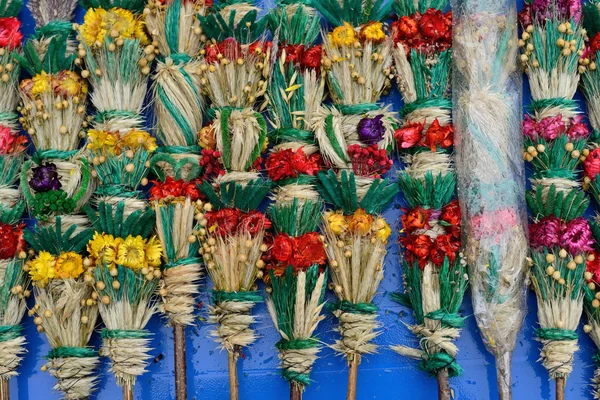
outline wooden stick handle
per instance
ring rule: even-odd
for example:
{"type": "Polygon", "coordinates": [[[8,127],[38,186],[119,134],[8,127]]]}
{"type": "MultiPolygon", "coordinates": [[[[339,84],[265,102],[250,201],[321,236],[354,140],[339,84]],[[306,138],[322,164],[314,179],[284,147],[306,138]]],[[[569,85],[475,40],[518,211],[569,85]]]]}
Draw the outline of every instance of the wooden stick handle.
{"type": "Polygon", "coordinates": [[[9,387],[9,380],[0,378],[0,400],[10,400],[9,387]]]}
{"type": "Polygon", "coordinates": [[[232,352],[228,352],[228,366],[229,382],[230,396],[230,400],[238,400],[239,394],[238,384],[237,369],[237,361],[238,357],[237,353],[232,352]]]}
{"type": "Polygon", "coordinates": [[[348,381],[348,388],[346,400],[356,400],[356,396],[358,371],[358,366],[360,363],[360,356],[355,354],[349,364],[348,381]]]}
{"type": "Polygon", "coordinates": [[[451,400],[451,392],[449,382],[449,377],[448,370],[445,368],[438,372],[437,376],[438,390],[438,400],[451,400]]]}
{"type": "Polygon", "coordinates": [[[565,398],[565,393],[566,379],[563,377],[558,377],[555,379],[556,389],[556,400],[564,400],[565,398]]]}
{"type": "Polygon", "coordinates": [[[187,400],[186,362],[186,350],[185,327],[179,324],[173,325],[174,331],[174,344],[175,352],[174,356],[175,362],[175,373],[176,395],[176,400],[187,400]]]}
{"type": "Polygon", "coordinates": [[[123,399],[124,400],[133,400],[133,390],[132,386],[126,384],[122,387],[123,399]]]}
{"type": "Polygon", "coordinates": [[[302,386],[298,385],[297,383],[291,382],[290,383],[290,400],[302,400],[302,386]]]}

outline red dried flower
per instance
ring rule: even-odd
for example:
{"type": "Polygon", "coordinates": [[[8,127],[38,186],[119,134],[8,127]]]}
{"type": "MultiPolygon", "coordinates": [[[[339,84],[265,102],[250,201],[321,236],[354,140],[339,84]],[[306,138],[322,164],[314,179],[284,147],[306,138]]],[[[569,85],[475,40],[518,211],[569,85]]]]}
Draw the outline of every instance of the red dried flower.
{"type": "Polygon", "coordinates": [[[323,161],[321,157],[318,153],[314,153],[308,157],[301,147],[295,150],[285,149],[269,154],[265,162],[265,168],[268,176],[271,180],[276,181],[289,178],[295,178],[302,174],[314,176],[323,166],[323,161]]]}
{"type": "MultiPolygon", "coordinates": [[[[434,249],[438,252],[442,254],[449,259],[450,263],[453,263],[460,248],[460,240],[452,234],[446,234],[444,235],[440,235],[435,239],[434,244],[434,249]]],[[[432,261],[437,265],[441,265],[443,258],[440,261],[439,258],[434,261],[432,256],[432,261]]]]}
{"type": "Polygon", "coordinates": [[[21,224],[14,226],[0,223],[0,260],[3,260],[15,257],[21,251],[25,250],[25,241],[23,237],[23,229],[25,225],[21,224]]]}
{"type": "Polygon", "coordinates": [[[293,238],[285,234],[275,236],[271,249],[270,253],[272,257],[277,261],[282,264],[289,265],[293,254],[294,242],[293,238]]]}
{"type": "Polygon", "coordinates": [[[195,180],[187,182],[182,180],[175,180],[171,177],[167,177],[165,181],[166,182],[152,181],[153,185],[149,192],[151,200],[159,200],[170,196],[177,197],[188,197],[193,201],[200,199],[202,195],[197,186],[200,182],[200,180],[195,180]]]}
{"type": "Polygon", "coordinates": [[[319,234],[315,232],[308,233],[294,239],[293,248],[294,254],[290,264],[297,270],[304,270],[315,264],[322,265],[326,264],[326,254],[322,243],[319,238],[319,234]]]}
{"type": "Polygon", "coordinates": [[[283,46],[283,50],[285,50],[286,54],[286,63],[299,64],[302,59],[304,54],[304,50],[305,50],[303,45],[288,45],[283,46]]]}
{"type": "Polygon", "coordinates": [[[405,126],[395,131],[394,136],[400,148],[410,148],[414,146],[421,141],[422,133],[424,128],[423,124],[419,123],[414,123],[405,126]]]}
{"type": "Polygon", "coordinates": [[[444,206],[441,211],[440,220],[445,222],[452,227],[460,227],[461,223],[461,213],[458,201],[454,199],[453,201],[444,206]]]}
{"type": "Polygon", "coordinates": [[[308,69],[313,69],[317,70],[320,68],[322,57],[323,51],[321,45],[317,45],[310,48],[304,50],[301,62],[301,67],[308,69]]]}
{"type": "Polygon", "coordinates": [[[203,179],[212,179],[225,174],[225,170],[221,161],[221,154],[219,151],[211,149],[203,149],[201,153],[202,156],[199,162],[200,165],[203,169],[203,179]]]}
{"type": "Polygon", "coordinates": [[[261,53],[265,53],[270,50],[272,49],[272,42],[270,41],[256,41],[249,45],[249,54],[261,53]]]}
{"type": "Polygon", "coordinates": [[[271,227],[271,223],[269,219],[265,217],[265,215],[258,211],[254,210],[247,213],[241,213],[239,223],[238,229],[237,227],[238,232],[248,232],[252,236],[256,235],[260,230],[264,229],[268,229],[271,227]]]}
{"type": "Polygon", "coordinates": [[[18,47],[23,37],[22,33],[20,32],[21,22],[17,18],[13,17],[6,18],[0,18],[0,48],[6,48],[13,49],[18,47]]]}
{"type": "Polygon", "coordinates": [[[596,251],[592,251],[590,255],[594,255],[593,260],[590,261],[588,257],[586,264],[586,270],[592,274],[592,280],[597,283],[595,284],[600,284],[600,253],[596,251]]]}
{"type": "Polygon", "coordinates": [[[435,119],[429,127],[426,132],[423,139],[423,145],[429,147],[432,152],[436,152],[436,147],[447,148],[452,146],[453,142],[453,125],[440,126],[438,119],[435,119]]]}
{"type": "Polygon", "coordinates": [[[236,209],[226,208],[215,211],[207,212],[205,216],[207,220],[207,225],[210,232],[217,236],[222,237],[228,236],[233,234],[236,232],[239,222],[241,214],[240,210],[236,209]]]}
{"type": "Polygon", "coordinates": [[[423,14],[418,24],[420,33],[427,38],[429,38],[433,41],[444,39],[451,33],[451,12],[448,17],[439,10],[430,8],[423,14]]]}
{"type": "Polygon", "coordinates": [[[236,39],[230,37],[220,42],[213,44],[208,45],[205,51],[205,61],[210,64],[214,63],[219,61],[219,55],[229,60],[236,60],[244,57],[241,45],[237,41],[236,39]]]}
{"type": "Polygon", "coordinates": [[[585,176],[593,180],[596,175],[600,174],[600,148],[596,148],[591,151],[583,163],[584,173],[585,171],[585,176]]]}
{"type": "Polygon", "coordinates": [[[410,261],[418,260],[419,267],[422,268],[424,267],[430,254],[431,250],[433,246],[433,242],[429,236],[423,234],[419,235],[411,235],[403,239],[404,244],[407,252],[407,259],[410,261]]]}
{"type": "Polygon", "coordinates": [[[409,233],[419,229],[423,229],[428,227],[428,221],[431,215],[431,209],[425,209],[419,206],[418,206],[413,209],[407,212],[404,209],[405,213],[401,217],[401,223],[404,230],[409,233]]]}
{"type": "Polygon", "coordinates": [[[402,16],[399,20],[393,23],[392,24],[395,31],[396,35],[394,35],[394,41],[398,41],[404,39],[410,39],[414,37],[418,32],[418,25],[416,20],[408,16],[402,16]]]}
{"type": "Polygon", "coordinates": [[[593,56],[595,56],[598,51],[600,50],[600,33],[595,34],[590,40],[589,44],[590,50],[593,56]]]}
{"type": "Polygon", "coordinates": [[[349,146],[348,147],[348,154],[350,157],[354,173],[358,176],[374,178],[378,178],[389,170],[393,164],[392,160],[389,158],[385,149],[379,149],[376,144],[362,148],[359,144],[354,144],[349,146]]]}

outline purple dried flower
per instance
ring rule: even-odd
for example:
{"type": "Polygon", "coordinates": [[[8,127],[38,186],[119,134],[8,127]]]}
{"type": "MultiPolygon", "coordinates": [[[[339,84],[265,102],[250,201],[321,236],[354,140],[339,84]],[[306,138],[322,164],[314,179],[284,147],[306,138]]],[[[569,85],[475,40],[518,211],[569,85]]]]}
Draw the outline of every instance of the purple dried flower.
{"type": "Polygon", "coordinates": [[[52,163],[46,163],[32,169],[33,173],[33,176],[29,182],[29,186],[36,192],[46,192],[54,190],[59,190],[62,186],[59,178],[56,165],[52,163]]]}
{"type": "Polygon", "coordinates": [[[586,251],[592,250],[592,244],[594,243],[591,230],[588,221],[582,217],[578,217],[564,224],[560,237],[561,246],[567,250],[572,255],[580,254],[586,251]]]}
{"type": "Polygon", "coordinates": [[[371,118],[366,117],[360,120],[357,128],[359,139],[362,143],[370,145],[376,144],[383,139],[385,132],[385,127],[382,121],[383,114],[378,116],[371,118]]]}
{"type": "Polygon", "coordinates": [[[559,238],[561,226],[561,221],[557,218],[553,216],[542,218],[538,223],[530,225],[530,245],[534,248],[545,247],[549,248],[559,244],[559,238]]]}
{"type": "MultiPolygon", "coordinates": [[[[541,25],[544,25],[546,21],[551,19],[558,20],[562,22],[573,19],[575,23],[579,23],[581,20],[581,3],[577,0],[534,0],[531,4],[531,19],[541,25]]],[[[528,25],[522,25],[525,27],[528,25]]]]}

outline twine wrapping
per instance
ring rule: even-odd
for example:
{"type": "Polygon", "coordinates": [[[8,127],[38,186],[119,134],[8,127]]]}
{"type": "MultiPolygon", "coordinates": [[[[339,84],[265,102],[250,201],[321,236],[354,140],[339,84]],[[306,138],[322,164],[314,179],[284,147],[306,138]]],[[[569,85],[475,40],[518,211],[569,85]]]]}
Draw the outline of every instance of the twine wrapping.
{"type": "Polygon", "coordinates": [[[104,329],[102,332],[103,344],[99,355],[108,357],[111,361],[111,366],[110,370],[115,376],[118,385],[132,387],[135,383],[136,377],[146,372],[146,368],[149,363],[150,355],[150,332],[143,330],[114,330],[104,329]]]}
{"type": "Polygon", "coordinates": [[[337,341],[332,347],[337,351],[349,357],[358,355],[359,357],[365,354],[371,354],[375,353],[378,346],[370,342],[380,334],[377,330],[381,325],[376,321],[377,307],[371,303],[358,303],[354,304],[347,301],[340,301],[336,306],[337,309],[333,312],[340,322],[338,329],[343,339],[337,341]]]}
{"type": "Polygon", "coordinates": [[[254,322],[256,318],[250,314],[252,309],[256,303],[263,299],[254,292],[233,292],[213,291],[213,300],[215,304],[210,306],[209,311],[209,322],[214,323],[218,325],[217,329],[211,332],[216,342],[221,344],[222,348],[234,353],[235,346],[246,346],[252,343],[257,339],[254,330],[249,327],[254,322]]]}
{"type": "Polygon", "coordinates": [[[297,339],[288,341],[284,340],[279,341],[276,346],[279,351],[279,359],[281,360],[282,374],[287,381],[296,383],[306,387],[310,382],[310,375],[314,363],[318,357],[318,353],[320,349],[316,340],[312,339],[297,339]]]}
{"type": "Polygon", "coordinates": [[[85,399],[89,397],[97,384],[97,375],[95,370],[99,363],[99,358],[93,349],[82,347],[60,347],[51,350],[47,357],[48,359],[46,366],[50,374],[58,380],[53,389],[63,392],[65,399],[85,399]]]}
{"type": "Polygon", "coordinates": [[[199,290],[197,282],[202,278],[202,266],[199,258],[186,258],[164,266],[163,279],[161,285],[161,289],[166,289],[167,293],[160,308],[161,312],[166,313],[172,324],[189,325],[193,324],[194,317],[193,312],[199,290]]]}
{"type": "Polygon", "coordinates": [[[541,328],[536,330],[537,338],[543,345],[540,356],[543,365],[549,372],[551,378],[555,379],[559,377],[566,377],[572,372],[572,365],[574,358],[574,353],[579,349],[577,339],[578,335],[575,331],[567,329],[547,328],[541,328]]]}

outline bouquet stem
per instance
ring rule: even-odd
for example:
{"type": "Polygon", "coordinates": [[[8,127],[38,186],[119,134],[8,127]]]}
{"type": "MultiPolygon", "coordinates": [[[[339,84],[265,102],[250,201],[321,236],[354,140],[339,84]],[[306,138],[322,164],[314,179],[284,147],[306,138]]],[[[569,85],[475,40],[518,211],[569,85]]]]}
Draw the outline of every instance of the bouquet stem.
{"type": "Polygon", "coordinates": [[[132,400],[134,399],[133,394],[133,388],[130,384],[126,384],[122,386],[122,391],[123,397],[122,395],[123,400],[132,400]]]}
{"type": "Polygon", "coordinates": [[[347,400],[356,400],[357,379],[358,375],[358,367],[360,363],[360,355],[354,355],[351,360],[349,360],[348,384],[347,400]]]}
{"type": "Polygon", "coordinates": [[[302,386],[298,385],[297,383],[291,382],[290,383],[290,400],[302,400],[302,386]]]}
{"type": "Polygon", "coordinates": [[[238,383],[237,368],[237,364],[238,354],[235,352],[228,352],[228,366],[229,382],[230,396],[230,400],[238,400],[239,395],[238,392],[238,383]]]}
{"type": "Polygon", "coordinates": [[[187,400],[187,391],[186,368],[186,350],[185,329],[184,325],[178,324],[173,325],[174,332],[175,366],[176,400],[187,400]]]}
{"type": "Polygon", "coordinates": [[[565,395],[564,395],[566,383],[566,378],[564,377],[558,377],[555,379],[556,389],[556,400],[563,400],[565,399],[565,395]]]}
{"type": "Polygon", "coordinates": [[[9,387],[9,380],[7,379],[0,378],[0,400],[10,400],[9,387]]]}
{"type": "Polygon", "coordinates": [[[499,400],[511,400],[511,373],[512,353],[508,351],[505,352],[496,356],[497,385],[499,393],[499,400]]]}
{"type": "Polygon", "coordinates": [[[438,389],[438,400],[451,400],[451,391],[449,383],[449,374],[447,368],[444,368],[439,371],[437,375],[438,389]]]}

